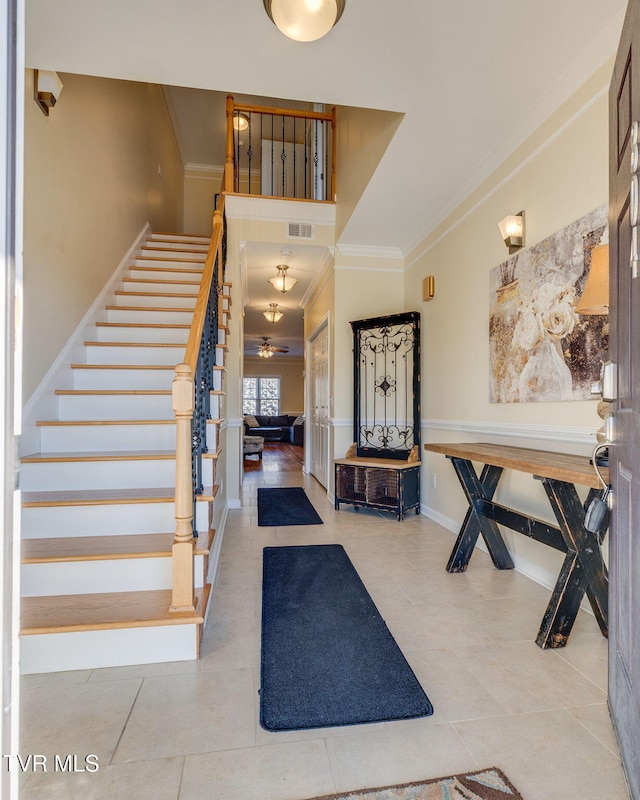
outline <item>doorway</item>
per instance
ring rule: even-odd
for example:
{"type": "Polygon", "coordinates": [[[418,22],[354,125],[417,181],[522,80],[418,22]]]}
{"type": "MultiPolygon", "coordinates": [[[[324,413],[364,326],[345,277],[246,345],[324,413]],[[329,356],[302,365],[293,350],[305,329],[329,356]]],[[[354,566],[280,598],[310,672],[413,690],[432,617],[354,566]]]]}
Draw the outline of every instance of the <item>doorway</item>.
{"type": "Polygon", "coordinates": [[[329,378],[329,336],[328,319],[325,319],[308,343],[308,367],[309,373],[308,390],[309,394],[308,415],[308,461],[309,471],[324,488],[328,487],[330,385],[329,378]]]}

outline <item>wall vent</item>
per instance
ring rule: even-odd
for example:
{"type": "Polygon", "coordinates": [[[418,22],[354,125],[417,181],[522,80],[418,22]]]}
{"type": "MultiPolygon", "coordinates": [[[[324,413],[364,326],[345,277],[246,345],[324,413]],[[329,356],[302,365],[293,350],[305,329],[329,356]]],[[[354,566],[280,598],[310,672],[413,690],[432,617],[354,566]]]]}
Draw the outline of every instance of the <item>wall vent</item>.
{"type": "Polygon", "coordinates": [[[312,240],[314,237],[313,225],[309,223],[289,222],[288,225],[288,238],[294,238],[312,240]]]}

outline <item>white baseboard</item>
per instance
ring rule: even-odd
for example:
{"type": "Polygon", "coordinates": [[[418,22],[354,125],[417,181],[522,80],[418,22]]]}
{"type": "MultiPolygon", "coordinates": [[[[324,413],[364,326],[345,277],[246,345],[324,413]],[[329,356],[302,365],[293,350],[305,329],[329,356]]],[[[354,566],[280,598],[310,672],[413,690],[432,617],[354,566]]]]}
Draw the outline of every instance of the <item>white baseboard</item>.
{"type": "Polygon", "coordinates": [[[70,366],[73,362],[82,362],[84,358],[84,343],[91,328],[104,314],[104,307],[135,256],[140,249],[151,228],[148,221],[144,226],[99,294],[25,405],[23,411],[23,423],[19,446],[19,455],[23,456],[40,450],[40,432],[36,425],[37,421],[43,419],[55,419],[57,415],[57,399],[54,390],[73,388],[73,371],[70,366]]]}

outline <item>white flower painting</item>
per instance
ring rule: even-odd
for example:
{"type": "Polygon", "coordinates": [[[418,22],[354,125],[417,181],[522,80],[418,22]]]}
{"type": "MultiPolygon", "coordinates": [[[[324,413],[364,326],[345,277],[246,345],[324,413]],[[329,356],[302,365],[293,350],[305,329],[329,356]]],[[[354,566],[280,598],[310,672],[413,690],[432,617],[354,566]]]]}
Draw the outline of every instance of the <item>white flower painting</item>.
{"type": "Polygon", "coordinates": [[[606,205],[589,214],[531,248],[523,250],[491,271],[490,322],[490,401],[501,403],[579,400],[591,398],[590,385],[598,379],[601,364],[608,356],[608,316],[580,316],[574,311],[589,272],[593,247],[608,242],[606,205]]]}

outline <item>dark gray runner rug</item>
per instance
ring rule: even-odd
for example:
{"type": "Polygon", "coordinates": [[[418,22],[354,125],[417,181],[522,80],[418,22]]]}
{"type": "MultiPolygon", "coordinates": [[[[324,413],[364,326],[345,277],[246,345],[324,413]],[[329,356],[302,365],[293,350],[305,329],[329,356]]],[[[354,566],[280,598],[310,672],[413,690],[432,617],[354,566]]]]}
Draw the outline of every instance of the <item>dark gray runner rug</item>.
{"type": "Polygon", "coordinates": [[[276,731],[347,725],[428,716],[434,712],[431,704],[341,545],[313,545],[289,547],[266,547],[263,551],[262,647],[260,705],[260,723],[266,730],[276,731]]]}

